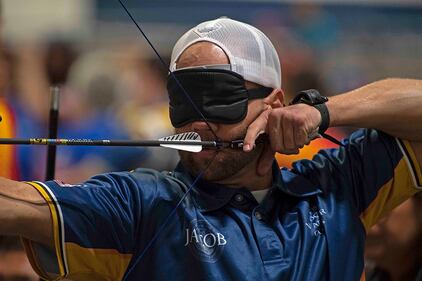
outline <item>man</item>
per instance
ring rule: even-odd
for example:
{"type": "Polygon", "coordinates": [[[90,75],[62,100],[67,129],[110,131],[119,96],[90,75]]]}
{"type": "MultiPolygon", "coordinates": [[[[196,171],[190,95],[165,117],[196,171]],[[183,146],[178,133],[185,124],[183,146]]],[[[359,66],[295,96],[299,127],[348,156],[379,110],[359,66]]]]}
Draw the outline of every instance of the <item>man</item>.
{"type": "MultiPolygon", "coordinates": [[[[329,100],[325,105],[311,106],[303,103],[284,107],[279,60],[272,44],[262,32],[249,25],[225,18],[199,24],[181,37],[174,47],[170,67],[174,72],[169,78],[170,116],[177,133],[196,131],[205,140],[243,140],[243,150],[224,148],[215,150],[208,149],[196,154],[180,152],[181,162],[173,172],[140,169],[129,173],[112,173],[97,176],[82,184],[73,186],[52,182],[43,183],[37,182],[21,183],[0,179],[0,232],[24,236],[27,251],[38,273],[48,280],[64,276],[74,280],[359,280],[363,270],[363,251],[365,231],[386,212],[421,189],[422,133],[422,81],[394,79],[377,82],[329,100]],[[292,170],[279,170],[274,160],[274,152],[295,153],[318,132],[322,132],[328,125],[377,128],[359,131],[351,136],[340,149],[322,151],[311,160],[297,162],[292,170]],[[267,141],[262,140],[261,133],[267,134],[267,141]]],[[[325,101],[315,93],[309,93],[302,100],[325,101]]]]}

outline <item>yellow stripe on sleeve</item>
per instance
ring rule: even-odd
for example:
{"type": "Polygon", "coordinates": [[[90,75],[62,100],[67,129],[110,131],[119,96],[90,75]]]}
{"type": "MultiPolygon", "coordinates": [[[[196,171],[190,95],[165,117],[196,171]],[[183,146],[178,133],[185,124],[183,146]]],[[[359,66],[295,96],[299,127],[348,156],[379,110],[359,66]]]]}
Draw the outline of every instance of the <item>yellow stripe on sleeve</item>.
{"type": "MultiPolygon", "coordinates": [[[[53,226],[53,236],[56,256],[59,269],[59,276],[55,280],[59,280],[66,276],[63,247],[61,242],[63,233],[61,233],[61,220],[57,204],[54,199],[44,187],[40,184],[36,182],[27,182],[28,184],[36,189],[46,201],[50,210],[53,226]]],[[[51,280],[51,276],[48,275],[39,264],[39,263],[30,241],[26,239],[23,239],[26,250],[29,257],[33,266],[35,265],[38,268],[35,268],[38,273],[42,273],[41,277],[48,280],[51,280]]]]}
{"type": "Polygon", "coordinates": [[[73,280],[88,281],[96,280],[100,281],[105,280],[122,280],[123,277],[132,258],[132,254],[123,254],[114,249],[102,249],[84,248],[77,244],[66,241],[65,246],[68,257],[69,275],[66,277],[73,280]]]}
{"type": "Polygon", "coordinates": [[[414,185],[412,177],[405,158],[402,158],[395,169],[393,177],[385,184],[380,188],[376,197],[364,212],[360,216],[362,222],[367,232],[370,227],[377,223],[379,219],[387,213],[418,192],[414,185]]]}
{"type": "Polygon", "coordinates": [[[407,159],[409,167],[410,170],[411,168],[412,175],[414,178],[415,183],[414,183],[416,188],[421,189],[422,189],[422,171],[420,165],[420,164],[417,159],[415,154],[409,141],[403,140],[398,140],[401,149],[402,149],[403,153],[407,159]]]}
{"type": "Polygon", "coordinates": [[[60,208],[55,199],[54,195],[44,184],[36,182],[26,182],[36,189],[46,201],[49,207],[52,219],[53,227],[53,234],[56,258],[59,269],[59,274],[48,272],[43,268],[32,241],[23,238],[24,246],[31,264],[36,272],[44,279],[49,280],[60,280],[65,277],[70,280],[90,281],[94,280],[99,281],[122,280],[123,277],[132,258],[132,254],[123,254],[114,249],[107,249],[85,248],[75,243],[68,242],[64,242],[61,232],[62,218],[60,214],[60,208]]]}

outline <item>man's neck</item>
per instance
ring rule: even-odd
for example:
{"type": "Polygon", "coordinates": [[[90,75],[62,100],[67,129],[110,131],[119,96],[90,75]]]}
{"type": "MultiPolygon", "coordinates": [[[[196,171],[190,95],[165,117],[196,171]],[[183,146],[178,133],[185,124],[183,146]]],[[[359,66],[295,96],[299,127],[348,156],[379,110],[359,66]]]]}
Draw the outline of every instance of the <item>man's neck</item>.
{"type": "Polygon", "coordinates": [[[257,162],[254,161],[247,165],[237,173],[230,177],[220,181],[216,181],[216,183],[225,185],[231,187],[235,188],[239,188],[244,187],[249,189],[250,191],[266,189],[271,187],[273,178],[272,168],[269,173],[263,176],[258,175],[256,171],[257,171],[257,162]]]}

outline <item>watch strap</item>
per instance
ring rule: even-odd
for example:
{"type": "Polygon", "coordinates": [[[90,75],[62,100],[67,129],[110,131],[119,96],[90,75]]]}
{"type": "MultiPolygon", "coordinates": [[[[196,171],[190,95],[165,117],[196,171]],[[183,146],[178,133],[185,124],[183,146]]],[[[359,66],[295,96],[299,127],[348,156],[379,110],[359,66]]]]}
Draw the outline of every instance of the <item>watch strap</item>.
{"type": "Polygon", "coordinates": [[[321,118],[321,122],[319,126],[318,132],[319,134],[323,134],[328,128],[330,123],[330,117],[328,109],[324,102],[320,104],[311,105],[315,108],[320,112],[321,118]]]}

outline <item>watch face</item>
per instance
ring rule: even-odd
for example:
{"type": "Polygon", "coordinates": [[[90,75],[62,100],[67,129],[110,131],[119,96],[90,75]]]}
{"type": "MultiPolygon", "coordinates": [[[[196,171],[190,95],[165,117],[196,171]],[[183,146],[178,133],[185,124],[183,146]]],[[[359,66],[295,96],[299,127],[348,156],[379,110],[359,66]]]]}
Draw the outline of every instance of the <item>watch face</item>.
{"type": "Polygon", "coordinates": [[[313,102],[308,96],[304,95],[300,98],[298,103],[304,103],[309,105],[313,105],[313,102]]]}
{"type": "Polygon", "coordinates": [[[321,95],[317,90],[313,89],[309,89],[299,92],[297,95],[290,103],[290,105],[294,104],[303,103],[310,105],[322,104],[328,101],[327,97],[321,95]]]}

